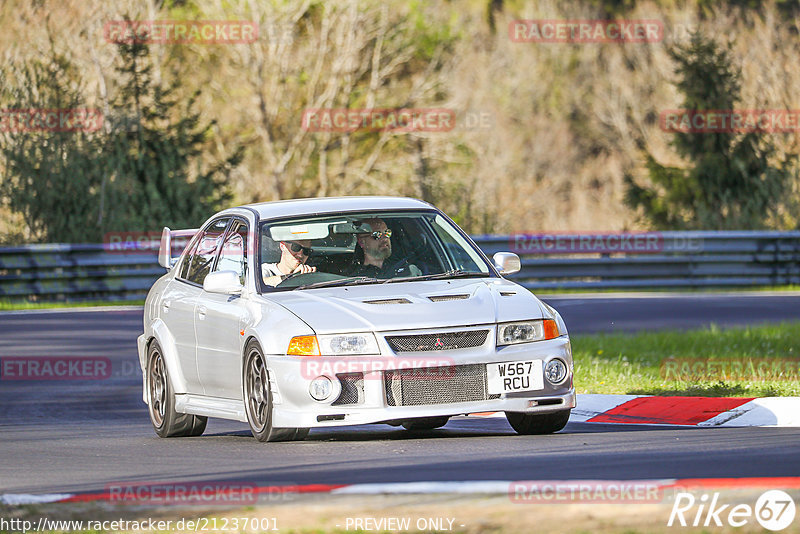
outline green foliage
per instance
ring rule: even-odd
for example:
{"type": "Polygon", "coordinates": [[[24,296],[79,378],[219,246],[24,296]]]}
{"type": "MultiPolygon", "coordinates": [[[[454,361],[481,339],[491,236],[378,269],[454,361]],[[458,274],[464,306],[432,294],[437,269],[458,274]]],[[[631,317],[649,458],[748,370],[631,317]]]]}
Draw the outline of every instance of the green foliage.
{"type": "MultiPolygon", "coordinates": [[[[767,227],[778,211],[793,178],[791,168],[794,158],[776,161],[774,145],[763,135],[752,132],[743,134],[697,132],[674,134],[673,145],[678,154],[693,165],[687,169],[662,166],[648,153],[646,163],[653,186],[640,186],[630,176],[626,176],[626,203],[634,209],[639,208],[654,227],[661,229],[754,229],[767,227]]],[[[740,94],[740,73],[732,66],[729,52],[710,39],[694,32],[688,44],[675,46],[670,52],[680,78],[676,86],[684,96],[682,108],[686,110],[734,110],[740,94]]]]}
{"type": "Polygon", "coordinates": [[[452,18],[448,24],[443,24],[439,21],[432,20],[427,11],[431,6],[418,0],[414,0],[409,5],[411,19],[413,23],[413,35],[405,38],[413,45],[416,54],[419,59],[425,62],[432,61],[440,51],[451,51],[459,35],[457,31],[458,21],[452,18]]]}
{"type": "Polygon", "coordinates": [[[147,48],[139,44],[119,45],[121,61],[118,72],[124,82],[114,106],[114,113],[109,119],[111,130],[105,145],[106,174],[111,178],[109,198],[103,200],[111,206],[106,215],[106,226],[111,230],[150,230],[165,225],[173,227],[189,227],[197,225],[232,197],[226,188],[229,171],[241,161],[242,149],[205,172],[195,169],[214,124],[201,124],[199,112],[195,112],[197,93],[183,104],[177,96],[178,80],[165,89],[152,80],[147,48]]]}
{"type": "MultiPolygon", "coordinates": [[[[21,213],[32,232],[52,241],[82,242],[87,240],[87,231],[96,239],[98,212],[95,200],[102,172],[96,163],[103,150],[97,134],[81,129],[74,131],[39,130],[13,126],[0,134],[0,153],[3,159],[3,178],[0,182],[0,193],[11,208],[21,213]]],[[[87,107],[83,97],[84,92],[76,70],[63,56],[54,53],[48,60],[32,62],[24,66],[10,65],[0,72],[3,92],[0,98],[8,110],[66,110],[87,107]]]]}
{"type": "MultiPolygon", "coordinates": [[[[99,130],[5,132],[0,139],[0,155],[3,161],[4,174],[0,189],[10,208],[23,214],[34,235],[45,242],[97,242],[109,231],[149,231],[167,225],[174,227],[194,227],[231,198],[226,186],[230,171],[242,160],[242,148],[229,157],[204,169],[201,165],[201,155],[212,133],[213,123],[201,124],[199,113],[195,111],[197,94],[184,102],[177,96],[178,82],[164,88],[152,79],[147,47],[139,45],[119,45],[121,87],[99,130]]],[[[5,81],[2,102],[8,109],[65,109],[88,108],[80,75],[67,59],[53,52],[51,58],[22,67],[11,65],[0,73],[5,81]]]]}

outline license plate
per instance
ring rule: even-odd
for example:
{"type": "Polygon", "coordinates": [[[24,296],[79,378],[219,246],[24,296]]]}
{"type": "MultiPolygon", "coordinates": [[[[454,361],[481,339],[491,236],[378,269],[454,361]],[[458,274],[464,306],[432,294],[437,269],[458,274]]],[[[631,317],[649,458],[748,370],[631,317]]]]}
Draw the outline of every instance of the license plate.
{"type": "Polygon", "coordinates": [[[540,390],[544,388],[542,366],[542,360],[525,361],[494,363],[487,364],[487,386],[489,394],[499,394],[512,392],[540,390]]]}

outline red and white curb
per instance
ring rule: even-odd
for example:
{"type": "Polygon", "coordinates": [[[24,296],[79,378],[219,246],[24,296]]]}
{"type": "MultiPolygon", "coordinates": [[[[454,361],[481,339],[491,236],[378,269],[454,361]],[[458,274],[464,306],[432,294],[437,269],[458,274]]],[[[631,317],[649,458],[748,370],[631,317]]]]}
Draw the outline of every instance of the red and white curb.
{"type": "MultiPolygon", "coordinates": [[[[254,486],[249,488],[254,495],[303,494],[355,495],[399,495],[454,494],[507,495],[514,500],[521,493],[537,493],[545,501],[549,493],[552,497],[572,491],[573,500],[594,502],[598,499],[582,497],[586,495],[608,494],[602,501],[613,495],[609,490],[614,490],[616,495],[640,491],[644,487],[650,494],[665,495],[668,490],[687,491],[709,489],[721,490],[766,489],[800,490],[800,477],[755,477],[751,478],[718,478],[631,480],[509,480],[425,482],[370,483],[360,484],[324,484],[277,486],[254,486]]],[[[101,493],[32,495],[28,494],[0,494],[0,504],[11,506],[52,503],[71,503],[104,502],[112,504],[164,506],[165,502],[148,502],[147,498],[139,501],[123,499],[108,492],[101,493]]],[[[224,494],[217,489],[213,494],[220,500],[219,504],[236,506],[237,502],[220,498],[224,494]]],[[[207,502],[169,502],[169,505],[215,504],[207,502]]],[[[202,488],[203,482],[185,482],[184,486],[202,488]]],[[[241,492],[241,483],[232,484],[231,493],[241,492]]]]}
{"type": "MultiPolygon", "coordinates": [[[[800,397],[735,398],[713,397],[677,397],[622,395],[582,394],[577,396],[577,406],[571,411],[570,422],[695,426],[702,427],[800,427],[800,397]]],[[[502,412],[493,413],[471,414],[489,417],[505,417],[502,412]]]]}

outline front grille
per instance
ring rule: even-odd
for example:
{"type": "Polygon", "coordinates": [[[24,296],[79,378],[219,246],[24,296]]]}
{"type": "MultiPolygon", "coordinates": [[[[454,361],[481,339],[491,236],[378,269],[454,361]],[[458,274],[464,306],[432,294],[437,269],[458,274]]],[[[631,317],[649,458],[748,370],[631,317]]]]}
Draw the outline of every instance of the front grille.
{"type": "Polygon", "coordinates": [[[432,334],[428,334],[397,336],[386,336],[386,341],[394,352],[422,352],[477,347],[483,345],[486,340],[488,334],[488,330],[471,330],[469,331],[451,332],[432,334]]]}
{"type": "Polygon", "coordinates": [[[354,405],[363,403],[364,399],[364,374],[359,372],[357,373],[342,373],[336,375],[341,384],[341,393],[332,404],[333,406],[344,405],[354,405]]]}
{"type": "Polygon", "coordinates": [[[488,395],[486,385],[486,367],[482,364],[472,364],[444,367],[393,370],[384,372],[384,381],[388,406],[407,406],[430,405],[489,400],[500,398],[499,394],[488,395]]]}

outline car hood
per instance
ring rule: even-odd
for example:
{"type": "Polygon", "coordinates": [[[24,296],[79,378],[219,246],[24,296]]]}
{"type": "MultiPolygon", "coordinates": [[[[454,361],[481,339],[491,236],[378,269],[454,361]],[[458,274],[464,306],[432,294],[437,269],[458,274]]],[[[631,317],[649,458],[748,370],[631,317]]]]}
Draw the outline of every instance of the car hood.
{"type": "Polygon", "coordinates": [[[370,331],[374,332],[461,326],[553,317],[550,313],[531,292],[516,284],[503,279],[490,278],[486,279],[462,279],[408,282],[299,290],[272,293],[263,297],[286,308],[305,322],[318,334],[370,331]]]}

